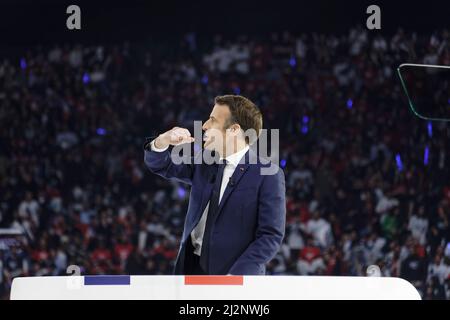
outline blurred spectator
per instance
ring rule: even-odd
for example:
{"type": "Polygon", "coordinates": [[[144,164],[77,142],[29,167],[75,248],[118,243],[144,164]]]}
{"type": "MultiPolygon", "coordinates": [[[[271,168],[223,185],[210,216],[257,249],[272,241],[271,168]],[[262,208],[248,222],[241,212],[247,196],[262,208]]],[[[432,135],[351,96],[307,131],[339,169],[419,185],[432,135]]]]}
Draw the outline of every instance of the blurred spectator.
{"type": "Polygon", "coordinates": [[[304,275],[321,274],[326,268],[324,261],[321,255],[321,251],[319,247],[315,246],[313,239],[309,238],[305,247],[300,250],[299,259],[297,265],[297,269],[300,275],[304,275]]]}

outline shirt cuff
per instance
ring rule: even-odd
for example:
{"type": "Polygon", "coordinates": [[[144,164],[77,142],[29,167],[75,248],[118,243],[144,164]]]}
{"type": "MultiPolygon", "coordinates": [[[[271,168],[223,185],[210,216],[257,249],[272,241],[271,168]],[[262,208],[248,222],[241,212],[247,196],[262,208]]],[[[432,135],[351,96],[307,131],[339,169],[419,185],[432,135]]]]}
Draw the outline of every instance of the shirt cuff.
{"type": "Polygon", "coordinates": [[[165,151],[170,147],[168,146],[164,148],[158,148],[155,146],[155,142],[156,138],[155,140],[151,141],[150,146],[151,150],[157,152],[163,152],[165,151]]]}

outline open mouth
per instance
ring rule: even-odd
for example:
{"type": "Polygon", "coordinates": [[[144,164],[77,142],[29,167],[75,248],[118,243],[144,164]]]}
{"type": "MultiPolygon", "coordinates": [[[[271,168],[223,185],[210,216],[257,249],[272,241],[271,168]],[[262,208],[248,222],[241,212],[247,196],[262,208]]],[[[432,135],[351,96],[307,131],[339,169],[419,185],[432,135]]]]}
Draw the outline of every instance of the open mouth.
{"type": "Polygon", "coordinates": [[[213,139],[210,135],[209,137],[206,133],[203,136],[203,141],[204,145],[202,146],[206,147],[210,145],[212,143],[213,139]]]}
{"type": "Polygon", "coordinates": [[[210,138],[206,132],[205,132],[203,136],[203,141],[206,142],[210,140],[210,138]]]}

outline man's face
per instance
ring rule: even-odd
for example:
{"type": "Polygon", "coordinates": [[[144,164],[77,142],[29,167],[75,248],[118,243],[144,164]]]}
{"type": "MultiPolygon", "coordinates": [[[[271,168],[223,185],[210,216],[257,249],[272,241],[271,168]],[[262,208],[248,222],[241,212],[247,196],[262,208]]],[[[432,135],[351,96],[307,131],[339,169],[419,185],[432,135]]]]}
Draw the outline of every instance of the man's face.
{"type": "Polygon", "coordinates": [[[215,104],[208,120],[203,124],[202,129],[205,131],[203,140],[205,149],[218,151],[222,155],[226,144],[226,131],[225,126],[227,122],[231,115],[231,113],[228,106],[215,104]]]}

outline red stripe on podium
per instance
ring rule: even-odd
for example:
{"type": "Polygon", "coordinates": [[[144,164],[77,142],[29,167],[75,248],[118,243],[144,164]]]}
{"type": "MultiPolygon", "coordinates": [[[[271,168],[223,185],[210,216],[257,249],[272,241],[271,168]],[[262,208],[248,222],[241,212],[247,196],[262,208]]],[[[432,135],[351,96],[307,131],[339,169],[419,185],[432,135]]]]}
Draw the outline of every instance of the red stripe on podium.
{"type": "Polygon", "coordinates": [[[185,285],[243,285],[243,276],[185,276],[185,285]]]}

